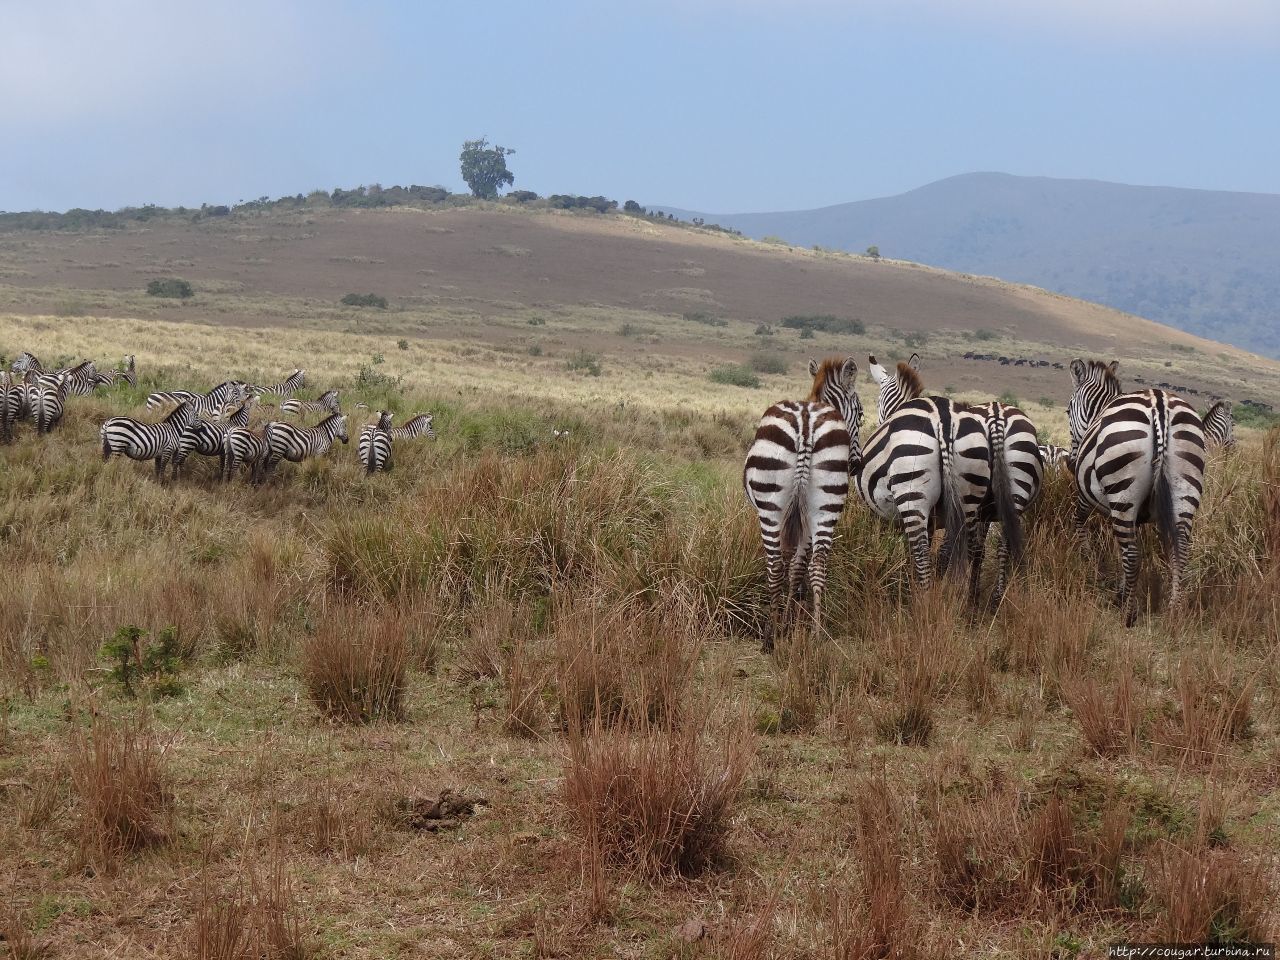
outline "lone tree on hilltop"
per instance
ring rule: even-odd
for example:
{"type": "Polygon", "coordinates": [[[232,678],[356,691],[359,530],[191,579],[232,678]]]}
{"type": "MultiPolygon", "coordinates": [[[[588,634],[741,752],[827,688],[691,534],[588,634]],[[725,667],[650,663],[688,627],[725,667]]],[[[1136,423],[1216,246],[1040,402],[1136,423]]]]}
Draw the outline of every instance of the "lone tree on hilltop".
{"type": "Polygon", "coordinates": [[[514,175],[508,170],[505,157],[515,154],[514,150],[495,145],[491,147],[485,138],[465,141],[460,157],[461,175],[476,198],[495,199],[500,187],[514,183],[514,175]]]}

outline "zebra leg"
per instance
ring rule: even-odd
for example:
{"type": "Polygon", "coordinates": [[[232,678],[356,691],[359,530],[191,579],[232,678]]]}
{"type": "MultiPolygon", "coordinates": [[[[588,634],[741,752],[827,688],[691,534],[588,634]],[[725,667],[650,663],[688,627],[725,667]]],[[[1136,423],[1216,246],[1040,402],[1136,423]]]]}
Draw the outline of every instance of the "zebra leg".
{"type": "Polygon", "coordinates": [[[788,598],[795,601],[800,602],[804,600],[805,583],[811,545],[807,541],[799,544],[789,564],[788,589],[788,598]]]}
{"type": "Polygon", "coordinates": [[[990,523],[976,520],[966,524],[965,534],[968,538],[971,565],[969,590],[970,602],[976,606],[980,597],[981,577],[986,544],[990,523]]]}
{"type": "Polygon", "coordinates": [[[1083,541],[1086,536],[1086,525],[1091,509],[1090,504],[1081,492],[1077,491],[1076,504],[1073,519],[1073,528],[1078,541],[1083,541]]]}
{"type": "Polygon", "coordinates": [[[1118,604],[1124,616],[1126,627],[1132,627],[1136,623],[1137,615],[1136,589],[1139,570],[1140,553],[1137,541],[1136,529],[1132,521],[1122,515],[1112,513],[1113,534],[1120,550],[1121,558],[1121,583],[1118,595],[1118,604]]]}
{"type": "Polygon", "coordinates": [[[916,509],[907,507],[900,503],[898,509],[903,524],[908,554],[908,562],[912,569],[915,582],[920,589],[926,590],[930,587],[932,579],[929,527],[926,518],[916,509]]]}
{"type": "Polygon", "coordinates": [[[827,578],[827,569],[831,548],[830,542],[821,542],[814,546],[808,569],[808,576],[809,586],[812,597],[811,615],[812,619],[812,630],[815,635],[820,634],[822,627],[822,598],[827,578]]]}
{"type": "Polygon", "coordinates": [[[997,555],[998,572],[993,597],[994,603],[998,605],[1002,600],[1007,588],[1012,568],[1012,558],[1003,534],[998,536],[997,555]]]}
{"type": "Polygon", "coordinates": [[[1191,538],[1191,524],[1186,521],[1179,521],[1176,526],[1174,541],[1171,545],[1169,561],[1170,571],[1170,587],[1168,605],[1171,612],[1177,610],[1181,603],[1182,581],[1190,552],[1191,538]]]}
{"type": "Polygon", "coordinates": [[[777,535],[775,530],[767,530],[762,523],[762,535],[765,540],[767,585],[770,602],[770,618],[765,628],[766,632],[762,640],[762,653],[769,653],[773,652],[775,638],[786,620],[790,602],[785,591],[786,564],[779,545],[773,538],[777,535]]]}

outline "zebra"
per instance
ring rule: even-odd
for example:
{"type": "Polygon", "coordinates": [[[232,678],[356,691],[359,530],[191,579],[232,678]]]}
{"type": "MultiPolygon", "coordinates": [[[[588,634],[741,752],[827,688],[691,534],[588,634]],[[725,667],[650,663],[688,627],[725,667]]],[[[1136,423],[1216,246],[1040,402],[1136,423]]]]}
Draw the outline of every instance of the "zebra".
{"type": "Polygon", "coordinates": [[[159,423],[147,423],[128,417],[114,417],[105,421],[99,429],[104,463],[114,454],[122,454],[134,460],[154,460],[156,477],[162,480],[165,463],[172,457],[182,433],[195,417],[193,404],[183,401],[159,423]]]}
{"type": "Polygon", "coordinates": [[[1074,525],[1081,536],[1091,509],[1109,516],[1112,532],[1121,552],[1122,578],[1117,599],[1128,628],[1134,625],[1137,616],[1136,585],[1140,562],[1136,527],[1153,521],[1169,554],[1170,580],[1169,605],[1175,609],[1180,601],[1183,574],[1190,552],[1192,523],[1201,501],[1205,463],[1205,430],[1192,405],[1162,388],[1124,394],[1116,374],[1117,362],[1076,359],[1070,363],[1073,391],[1067,410],[1073,445],[1070,462],[1078,491],[1074,525]]]}
{"type": "Polygon", "coordinates": [[[65,411],[65,401],[67,394],[67,382],[64,373],[41,374],[29,369],[26,378],[29,414],[35,422],[38,434],[49,434],[61,420],[65,411]]]}
{"type": "Polygon", "coordinates": [[[1041,461],[1045,468],[1063,467],[1069,470],[1069,449],[1051,444],[1039,444],[1038,447],[1041,461]]]}
{"type": "Polygon", "coordinates": [[[380,471],[390,470],[393,465],[391,454],[394,439],[391,425],[393,414],[389,411],[379,411],[377,423],[363,427],[358,442],[358,454],[360,462],[364,465],[368,474],[380,471]]]}
{"type": "Polygon", "coordinates": [[[173,478],[177,480],[181,466],[192,453],[210,457],[224,457],[223,440],[226,433],[232,427],[247,427],[252,409],[258,398],[252,394],[236,411],[224,419],[214,420],[195,419],[181,433],[171,460],[173,478]]]}
{"type": "Polygon", "coordinates": [[[78,365],[58,371],[66,378],[67,394],[73,396],[89,396],[100,384],[96,368],[93,360],[86,360],[78,365]]]}
{"type": "Polygon", "coordinates": [[[32,370],[38,373],[44,373],[43,368],[38,358],[29,352],[24,351],[16,358],[11,366],[12,373],[24,374],[32,370]]]}
{"type": "Polygon", "coordinates": [[[801,600],[807,572],[813,631],[821,630],[821,602],[834,530],[848,495],[850,458],[864,412],[855,390],[856,360],[834,357],[808,363],[813,382],[809,395],[804,401],[783,401],[768,407],[760,421],[744,465],[743,484],[748,500],[757,512],[766,558],[767,581],[771,602],[771,618],[761,649],[771,652],[779,626],[790,623],[793,599],[801,600]]]}
{"type": "MultiPolygon", "coordinates": [[[[977,526],[971,530],[971,593],[976,600],[987,535],[991,523],[999,522],[998,573],[992,599],[997,603],[1003,598],[1013,565],[1021,559],[1023,544],[1021,517],[1039,494],[1043,476],[1043,463],[1040,456],[1035,426],[1021,409],[1000,400],[981,404],[954,404],[957,409],[978,414],[983,418],[989,449],[985,479],[979,476],[976,455],[968,483],[985,486],[986,492],[978,509],[977,526]]],[[[914,353],[908,362],[898,364],[896,375],[892,377],[872,358],[872,376],[879,383],[878,414],[882,422],[891,415],[905,402],[919,398],[924,391],[918,371],[919,357],[914,353]]],[[[947,566],[949,546],[944,545],[943,566],[947,566]]]]}
{"type": "Polygon", "coordinates": [[[286,398],[304,387],[306,381],[304,369],[296,369],[283,380],[277,384],[266,386],[257,385],[252,387],[252,391],[260,395],[271,394],[286,398]]]}
{"type": "Polygon", "coordinates": [[[432,427],[433,416],[428,414],[420,414],[398,427],[388,427],[392,436],[395,440],[414,439],[425,436],[430,439],[435,439],[436,435],[432,427]]]}
{"type": "Polygon", "coordinates": [[[231,480],[237,467],[241,465],[249,465],[251,469],[250,481],[254,483],[260,482],[270,449],[264,433],[256,433],[246,427],[230,427],[222,438],[222,455],[221,474],[225,482],[231,480]]]}
{"type": "Polygon", "coordinates": [[[1210,449],[1221,448],[1229,452],[1235,449],[1234,426],[1231,401],[1220,400],[1212,404],[1202,417],[1206,447],[1210,449]]]}
{"type": "Polygon", "coordinates": [[[125,382],[132,388],[136,388],[137,384],[137,378],[135,362],[135,356],[131,354],[123,357],[123,366],[121,370],[117,371],[113,371],[113,382],[125,382]]]}
{"type": "Polygon", "coordinates": [[[241,381],[228,380],[214,387],[207,393],[203,394],[186,391],[156,392],[149,395],[146,401],[146,410],[151,411],[168,405],[186,402],[191,404],[196,415],[213,416],[217,414],[230,404],[242,403],[249,395],[249,386],[241,381]]]}
{"type": "Polygon", "coordinates": [[[0,442],[9,443],[14,439],[16,422],[24,416],[27,405],[27,393],[25,384],[6,371],[0,373],[0,442]]]}
{"type": "Polygon", "coordinates": [[[270,421],[263,427],[263,434],[269,449],[262,468],[264,474],[270,474],[281,460],[300,462],[306,458],[323,455],[331,447],[334,440],[339,439],[344,443],[348,442],[346,415],[333,414],[313,428],[299,427],[283,421],[270,421]]]}
{"type": "Polygon", "coordinates": [[[305,412],[318,412],[323,411],[329,414],[340,413],[339,394],[338,390],[328,390],[315,400],[286,399],[279,404],[279,410],[283,413],[299,415],[305,412]]]}

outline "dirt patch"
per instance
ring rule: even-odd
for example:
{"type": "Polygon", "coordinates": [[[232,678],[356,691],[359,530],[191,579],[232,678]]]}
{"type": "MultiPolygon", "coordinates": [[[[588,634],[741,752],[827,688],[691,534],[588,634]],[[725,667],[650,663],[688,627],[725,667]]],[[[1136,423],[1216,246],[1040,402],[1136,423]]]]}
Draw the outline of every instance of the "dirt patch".
{"type": "Polygon", "coordinates": [[[446,787],[435,800],[424,797],[396,797],[387,804],[386,817],[397,829],[418,832],[437,832],[459,828],[465,820],[475,815],[477,807],[488,806],[487,800],[483,796],[464,794],[446,787]]]}

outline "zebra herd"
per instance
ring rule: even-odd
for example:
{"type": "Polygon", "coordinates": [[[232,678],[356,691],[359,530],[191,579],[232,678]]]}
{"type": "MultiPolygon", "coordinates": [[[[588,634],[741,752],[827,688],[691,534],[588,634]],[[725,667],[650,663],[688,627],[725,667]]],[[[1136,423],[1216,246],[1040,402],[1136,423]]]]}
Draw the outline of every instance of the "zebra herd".
{"type": "MultiPolygon", "coordinates": [[[[219,477],[230,481],[243,466],[250,470],[250,482],[259,483],[283,461],[297,462],[326,454],[336,441],[348,442],[347,417],[341,410],[338,390],[328,390],[312,401],[293,396],[306,386],[305,370],[296,369],[277,384],[257,385],[238,380],[226,380],[203,393],[182,390],[152,392],[145,401],[146,412],[168,411],[158,422],[117,415],[102,423],[99,434],[104,462],[114,455],[154,462],[156,476],[163,480],[166,465],[175,480],[191,454],[219,458],[219,477]],[[279,397],[278,411],[295,416],[320,413],[324,418],[312,427],[279,420],[267,420],[256,431],[249,425],[252,413],[265,397],[279,397]]],[[[67,396],[85,396],[99,388],[121,382],[137,387],[135,357],[127,356],[121,369],[99,374],[92,361],[46,373],[35,355],[22,353],[7,372],[0,372],[0,440],[11,442],[17,421],[31,419],[40,434],[49,433],[63,416],[67,396]]],[[[400,427],[392,426],[393,412],[379,410],[376,422],[362,429],[358,446],[360,461],[368,473],[392,469],[392,449],[395,441],[435,437],[430,414],[419,414],[400,427]]]]}
{"type": "Polygon", "coordinates": [[[1114,364],[1075,359],[1070,366],[1073,390],[1068,409],[1071,450],[1038,443],[1036,427],[1024,411],[1009,403],[964,404],[942,396],[926,396],[915,356],[891,373],[870,356],[870,376],[877,386],[877,426],[863,445],[860,438],[864,412],[854,384],[858,366],[853,358],[809,362],[812,387],[806,400],[780,402],[767,409],[758,426],[744,466],[743,486],[760,522],[772,608],[763,646],[772,650],[774,635],[789,624],[807,589],[813,630],[821,630],[822,599],[834,532],[852,486],[866,507],[904,531],[914,584],[927,590],[932,578],[931,533],[937,527],[945,532],[937,563],[944,572],[962,574],[967,564],[971,599],[978,601],[984,550],[990,524],[999,526],[998,569],[992,600],[999,602],[1023,550],[1022,516],[1039,495],[1045,469],[1063,465],[1076,480],[1075,528],[1082,530],[1092,510],[1108,516],[1123,559],[1119,603],[1129,627],[1136,621],[1137,526],[1154,521],[1170,553],[1171,604],[1177,603],[1191,539],[1191,524],[1202,496],[1206,449],[1234,445],[1230,403],[1218,402],[1202,417],[1185,401],[1159,388],[1124,394],[1114,364]]]}

